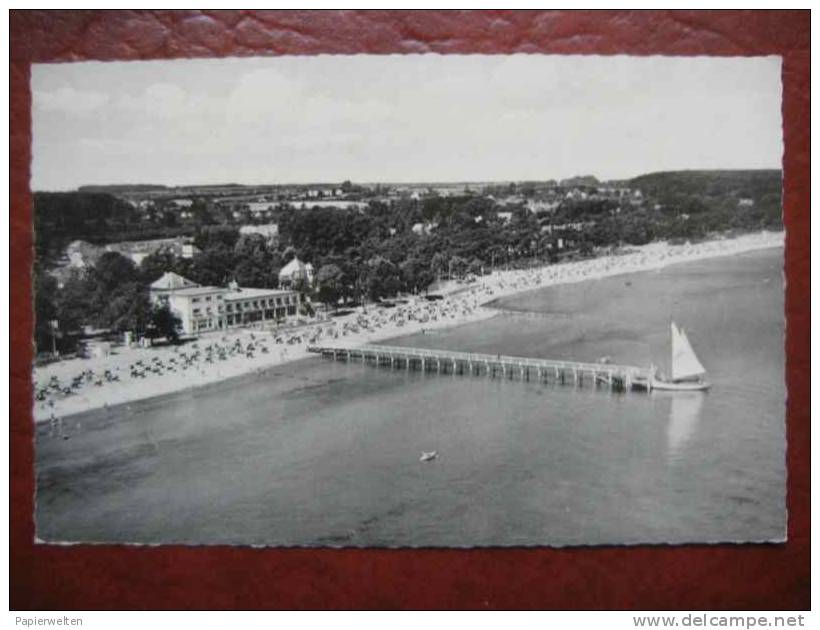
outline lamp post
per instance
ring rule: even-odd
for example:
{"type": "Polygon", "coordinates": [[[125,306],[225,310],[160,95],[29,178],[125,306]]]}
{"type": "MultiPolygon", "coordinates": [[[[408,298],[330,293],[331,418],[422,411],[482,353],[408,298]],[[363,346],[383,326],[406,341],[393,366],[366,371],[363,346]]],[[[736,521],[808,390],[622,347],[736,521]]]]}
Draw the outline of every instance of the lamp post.
{"type": "Polygon", "coordinates": [[[51,333],[52,345],[52,355],[56,357],[57,355],[56,340],[56,336],[59,325],[58,320],[50,320],[49,325],[51,333]]]}

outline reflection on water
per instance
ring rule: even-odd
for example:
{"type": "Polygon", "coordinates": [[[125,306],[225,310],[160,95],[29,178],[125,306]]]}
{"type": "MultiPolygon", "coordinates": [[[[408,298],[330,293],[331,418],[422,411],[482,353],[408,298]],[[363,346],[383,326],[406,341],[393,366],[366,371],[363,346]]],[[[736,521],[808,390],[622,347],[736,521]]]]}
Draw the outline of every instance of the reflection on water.
{"type": "Polygon", "coordinates": [[[669,420],[667,427],[667,437],[668,457],[669,461],[676,461],[681,457],[686,446],[696,431],[701,418],[701,413],[706,393],[697,391],[690,392],[675,392],[667,395],[670,399],[669,420]]]}

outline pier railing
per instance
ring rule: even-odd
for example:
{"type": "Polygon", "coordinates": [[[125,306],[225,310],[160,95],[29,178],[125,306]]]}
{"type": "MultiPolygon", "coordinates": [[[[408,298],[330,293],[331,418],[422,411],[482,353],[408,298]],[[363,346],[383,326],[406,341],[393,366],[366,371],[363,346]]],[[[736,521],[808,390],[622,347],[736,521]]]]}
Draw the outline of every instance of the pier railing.
{"type": "Polygon", "coordinates": [[[374,361],[377,365],[404,366],[407,370],[419,365],[422,370],[434,369],[439,372],[461,373],[484,373],[493,377],[499,369],[504,376],[520,375],[522,379],[530,380],[532,369],[543,382],[553,376],[556,382],[566,383],[568,380],[577,385],[582,385],[585,377],[592,377],[594,382],[624,389],[647,389],[651,380],[651,374],[648,368],[607,363],[593,363],[493,354],[463,352],[448,350],[366,344],[358,346],[331,345],[323,346],[309,346],[309,351],[336,359],[374,361]]]}

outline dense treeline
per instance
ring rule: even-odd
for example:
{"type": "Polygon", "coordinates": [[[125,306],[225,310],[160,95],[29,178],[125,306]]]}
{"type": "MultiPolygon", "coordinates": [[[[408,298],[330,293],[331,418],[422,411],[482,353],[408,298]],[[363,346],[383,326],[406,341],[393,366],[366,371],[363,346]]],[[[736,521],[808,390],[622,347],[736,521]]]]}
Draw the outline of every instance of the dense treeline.
{"type": "Polygon", "coordinates": [[[106,242],[113,233],[127,233],[141,228],[141,213],[130,204],[110,194],[85,192],[83,193],[34,193],[34,226],[36,253],[40,260],[50,260],[56,258],[71,241],[80,239],[92,242],[106,242]]]}
{"type": "Polygon", "coordinates": [[[642,190],[645,195],[660,198],[678,195],[714,198],[728,196],[759,199],[770,194],[780,195],[782,180],[781,170],[710,170],[704,171],[692,170],[651,173],[634,178],[627,183],[630,187],[642,190]]]}

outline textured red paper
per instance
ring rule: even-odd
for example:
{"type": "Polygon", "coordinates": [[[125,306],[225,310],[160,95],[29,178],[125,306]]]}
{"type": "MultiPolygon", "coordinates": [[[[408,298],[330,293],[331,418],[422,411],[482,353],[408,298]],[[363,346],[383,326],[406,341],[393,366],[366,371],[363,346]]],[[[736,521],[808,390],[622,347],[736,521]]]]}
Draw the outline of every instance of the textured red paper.
{"type": "Polygon", "coordinates": [[[808,11],[645,11],[641,12],[505,11],[323,11],[11,11],[10,121],[11,335],[11,571],[10,604],[13,609],[455,608],[622,609],[807,609],[810,605],[809,257],[809,138],[810,28],[808,11]],[[30,370],[32,327],[30,275],[32,234],[29,180],[31,122],[29,76],[31,62],[328,53],[544,53],[706,55],[783,55],[784,201],[786,229],[789,541],[784,545],[733,545],[626,548],[435,550],[292,550],[233,548],[45,546],[33,544],[33,467],[30,370]]]}

